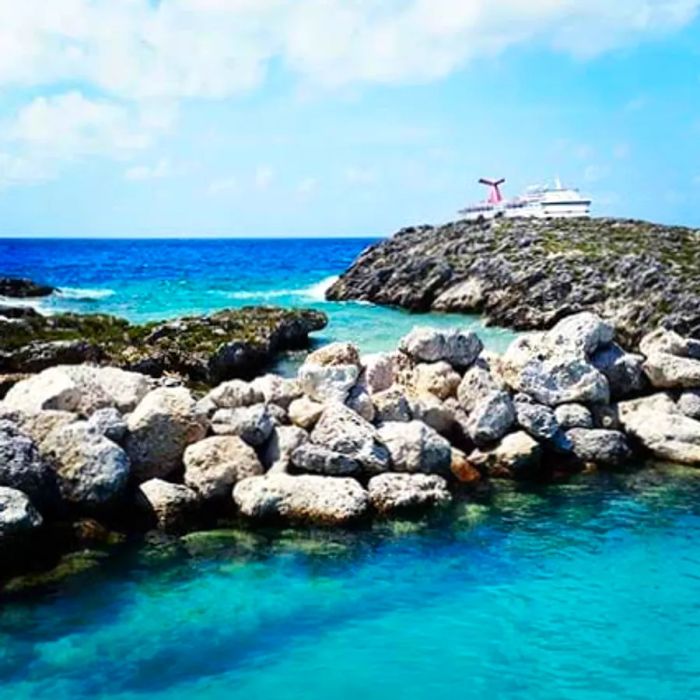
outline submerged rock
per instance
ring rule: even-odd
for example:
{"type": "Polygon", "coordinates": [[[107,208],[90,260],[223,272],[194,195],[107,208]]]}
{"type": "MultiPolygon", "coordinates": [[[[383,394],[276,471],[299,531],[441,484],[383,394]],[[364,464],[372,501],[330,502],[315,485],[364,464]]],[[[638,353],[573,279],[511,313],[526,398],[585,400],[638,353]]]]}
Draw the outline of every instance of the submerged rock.
{"type": "Polygon", "coordinates": [[[279,519],[296,522],[332,525],[340,525],[354,522],[365,516],[369,503],[368,494],[356,480],[348,478],[330,478],[310,475],[292,476],[284,474],[275,474],[245,479],[235,486],[233,494],[235,502],[244,516],[258,520],[275,520],[279,519]]]}

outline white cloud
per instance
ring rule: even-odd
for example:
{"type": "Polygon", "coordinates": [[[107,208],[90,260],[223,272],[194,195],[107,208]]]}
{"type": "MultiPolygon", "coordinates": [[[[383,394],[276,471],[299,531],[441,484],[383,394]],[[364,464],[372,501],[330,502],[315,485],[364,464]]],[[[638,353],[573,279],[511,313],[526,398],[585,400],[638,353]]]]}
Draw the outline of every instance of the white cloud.
{"type": "Polygon", "coordinates": [[[312,177],[308,177],[303,179],[298,183],[297,188],[297,194],[302,197],[308,197],[312,195],[318,188],[318,180],[312,177]]]}
{"type": "Polygon", "coordinates": [[[256,170],[253,179],[254,187],[259,190],[265,190],[269,189],[274,179],[275,173],[273,169],[269,166],[261,165],[256,170]]]}
{"type": "Polygon", "coordinates": [[[367,187],[377,184],[378,179],[378,174],[373,168],[352,166],[345,171],[345,179],[350,186],[367,187]]]}
{"type": "Polygon", "coordinates": [[[34,184],[50,179],[55,175],[49,164],[38,159],[0,152],[0,188],[16,185],[23,185],[34,184]]]}
{"type": "Polygon", "coordinates": [[[234,176],[227,177],[213,180],[209,183],[207,190],[208,194],[216,196],[216,195],[236,193],[240,190],[240,181],[234,176]]]}
{"type": "Polygon", "coordinates": [[[162,179],[173,176],[176,171],[167,159],[161,159],[152,165],[137,165],[127,169],[124,174],[125,179],[133,181],[141,181],[162,179]]]}
{"type": "Polygon", "coordinates": [[[476,57],[494,55],[514,45],[536,42],[570,54],[586,57],[680,28],[696,17],[700,0],[502,0],[496,4],[488,0],[264,0],[104,0],[0,0],[0,85],[46,85],[65,80],[85,82],[106,93],[131,99],[160,98],[223,97],[254,88],[264,79],[268,64],[276,59],[311,82],[329,85],[369,82],[412,82],[444,76],[476,57]]]}

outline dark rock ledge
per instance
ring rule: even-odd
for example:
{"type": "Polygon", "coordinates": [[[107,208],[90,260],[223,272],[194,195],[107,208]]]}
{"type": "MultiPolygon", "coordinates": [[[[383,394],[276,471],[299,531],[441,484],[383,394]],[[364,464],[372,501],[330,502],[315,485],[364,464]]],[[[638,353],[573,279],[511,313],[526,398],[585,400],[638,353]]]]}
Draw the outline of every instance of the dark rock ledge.
{"type": "Polygon", "coordinates": [[[616,341],[614,328],[591,313],[581,313],[559,321],[549,332],[522,335],[500,356],[485,351],[479,338],[471,331],[416,328],[401,340],[397,351],[362,357],[351,343],[333,343],[310,354],[293,379],[268,374],[250,381],[226,380],[202,395],[187,388],[114,367],[83,364],[52,367],[14,385],[0,405],[0,567],[0,580],[22,565],[37,566],[45,553],[101,546],[154,529],[176,534],[227,523],[345,526],[429,511],[448,514],[452,503],[483,493],[495,480],[557,481],[599,470],[656,468],[656,460],[700,467],[700,342],[663,329],[649,333],[631,353],[616,341]]]}
{"type": "Polygon", "coordinates": [[[607,219],[544,220],[514,219],[480,223],[456,222],[437,227],[427,226],[408,228],[366,250],[326,293],[331,300],[364,300],[422,312],[430,310],[483,313],[488,323],[521,330],[548,329],[562,317],[585,310],[597,313],[616,328],[620,340],[634,346],[643,335],[661,326],[698,339],[700,335],[700,231],[687,228],[658,225],[642,221],[607,219]]]}
{"type": "Polygon", "coordinates": [[[0,296],[15,298],[28,298],[48,296],[58,290],[48,285],[40,284],[28,279],[7,277],[0,277],[0,296]]]}

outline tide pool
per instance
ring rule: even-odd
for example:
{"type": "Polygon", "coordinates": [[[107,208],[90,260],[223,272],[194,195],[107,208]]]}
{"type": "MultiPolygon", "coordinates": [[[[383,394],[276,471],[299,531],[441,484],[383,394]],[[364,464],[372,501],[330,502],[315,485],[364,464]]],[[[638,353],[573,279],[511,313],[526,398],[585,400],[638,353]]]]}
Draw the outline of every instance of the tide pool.
{"type": "Polygon", "coordinates": [[[685,699],[700,695],[700,476],[694,471],[656,469],[629,475],[590,476],[567,485],[536,489],[504,484],[485,502],[461,504],[448,514],[425,521],[378,524],[368,531],[220,531],[161,541],[108,558],[89,571],[25,599],[5,598],[0,611],[0,698],[11,700],[88,698],[177,700],[346,698],[436,700],[458,697],[558,700],[685,699]]]}

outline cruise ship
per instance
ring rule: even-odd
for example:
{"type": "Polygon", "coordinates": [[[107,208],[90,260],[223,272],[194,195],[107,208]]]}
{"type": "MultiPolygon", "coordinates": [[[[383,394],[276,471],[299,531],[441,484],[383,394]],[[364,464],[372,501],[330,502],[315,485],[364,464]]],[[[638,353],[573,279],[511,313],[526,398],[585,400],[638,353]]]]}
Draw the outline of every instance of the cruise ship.
{"type": "Polygon", "coordinates": [[[509,200],[503,198],[500,187],[505,183],[505,179],[491,180],[481,178],[478,183],[488,186],[490,190],[489,197],[483,202],[462,209],[459,213],[464,219],[472,221],[485,220],[502,217],[513,218],[517,217],[538,218],[565,218],[590,217],[591,200],[581,195],[577,189],[564,187],[558,178],[553,186],[531,186],[521,195],[509,200]]]}

